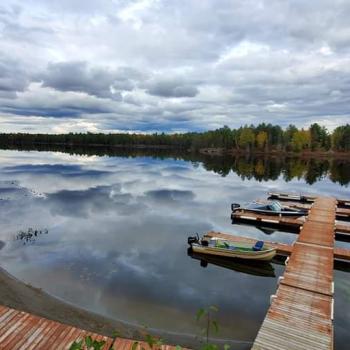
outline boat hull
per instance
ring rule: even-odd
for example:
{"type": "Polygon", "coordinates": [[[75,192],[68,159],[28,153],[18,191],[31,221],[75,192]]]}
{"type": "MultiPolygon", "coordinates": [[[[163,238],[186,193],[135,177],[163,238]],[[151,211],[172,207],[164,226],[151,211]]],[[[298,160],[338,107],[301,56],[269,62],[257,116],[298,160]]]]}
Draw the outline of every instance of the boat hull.
{"type": "Polygon", "coordinates": [[[282,212],[276,212],[264,210],[256,210],[243,208],[239,208],[234,211],[235,212],[239,211],[243,212],[247,212],[263,215],[275,216],[290,217],[299,217],[307,215],[307,212],[299,212],[301,211],[296,212],[290,211],[291,212],[286,211],[282,212]]]}
{"type": "Polygon", "coordinates": [[[199,244],[193,244],[192,247],[193,252],[197,253],[204,254],[219,256],[229,258],[253,260],[269,261],[273,259],[276,254],[276,249],[268,249],[260,251],[248,251],[230,250],[222,248],[208,246],[204,246],[199,244]]]}

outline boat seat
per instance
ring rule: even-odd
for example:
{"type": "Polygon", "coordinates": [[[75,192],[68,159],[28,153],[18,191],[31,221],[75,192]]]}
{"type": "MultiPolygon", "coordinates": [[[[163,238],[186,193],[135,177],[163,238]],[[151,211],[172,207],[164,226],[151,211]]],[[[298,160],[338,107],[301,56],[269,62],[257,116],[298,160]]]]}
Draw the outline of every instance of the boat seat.
{"type": "Polygon", "coordinates": [[[253,247],[252,246],[253,251],[261,251],[264,245],[264,242],[262,241],[257,241],[253,247]]]}

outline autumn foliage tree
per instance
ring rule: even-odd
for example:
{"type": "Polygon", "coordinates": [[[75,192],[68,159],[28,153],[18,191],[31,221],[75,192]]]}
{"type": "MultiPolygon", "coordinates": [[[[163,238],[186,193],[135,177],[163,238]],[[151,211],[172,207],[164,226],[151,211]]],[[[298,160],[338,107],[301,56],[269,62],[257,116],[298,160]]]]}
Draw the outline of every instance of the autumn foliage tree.
{"type": "Polygon", "coordinates": [[[252,129],[253,128],[245,127],[241,130],[239,137],[239,145],[240,147],[249,151],[253,148],[255,141],[255,135],[252,129]]]}
{"type": "Polygon", "coordinates": [[[307,129],[299,129],[293,124],[284,129],[277,125],[261,123],[256,126],[251,125],[233,129],[227,126],[218,129],[201,132],[141,134],[132,133],[80,133],[54,134],[4,133],[0,134],[0,147],[5,148],[28,147],[35,145],[58,145],[66,147],[92,147],[101,146],[106,147],[143,148],[147,147],[160,149],[167,148],[196,151],[206,148],[214,148],[232,151],[237,150],[241,151],[252,152],[256,149],[266,152],[275,151],[298,152],[306,150],[315,151],[323,151],[350,152],[350,124],[337,127],[331,134],[324,126],[314,123],[307,129]]]}
{"type": "Polygon", "coordinates": [[[268,139],[268,135],[266,131],[259,131],[256,137],[256,141],[257,147],[259,150],[263,150],[266,149],[268,139]]]}
{"type": "Polygon", "coordinates": [[[310,148],[311,140],[310,132],[311,131],[302,129],[297,131],[293,134],[293,135],[291,143],[292,143],[292,147],[294,151],[299,152],[305,149],[309,149],[310,148]]]}

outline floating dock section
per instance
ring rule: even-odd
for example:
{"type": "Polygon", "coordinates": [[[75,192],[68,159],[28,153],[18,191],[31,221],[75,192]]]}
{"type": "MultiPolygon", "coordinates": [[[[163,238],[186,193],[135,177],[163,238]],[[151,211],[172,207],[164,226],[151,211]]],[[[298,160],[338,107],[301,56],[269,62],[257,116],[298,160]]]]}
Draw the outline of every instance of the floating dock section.
{"type": "MultiPolygon", "coordinates": [[[[254,245],[257,240],[253,238],[218,232],[214,231],[210,231],[203,236],[208,238],[217,237],[229,241],[235,242],[248,243],[254,245]]],[[[294,245],[283,243],[273,242],[264,240],[265,244],[271,247],[276,248],[277,254],[278,255],[287,257],[291,255],[294,245]]],[[[342,261],[350,263],[350,250],[348,249],[338,247],[334,247],[334,261],[342,261]]]]}
{"type": "MultiPolygon", "coordinates": [[[[305,219],[296,217],[286,217],[275,215],[271,215],[259,214],[247,211],[243,209],[238,208],[232,212],[231,217],[232,221],[243,222],[254,224],[262,226],[267,226],[281,228],[295,232],[299,233],[300,229],[305,223],[305,219]]],[[[348,241],[350,238],[350,224],[335,222],[334,224],[335,234],[337,240],[343,240],[348,241]]],[[[348,216],[348,209],[344,215],[344,210],[338,212],[342,213],[341,218],[348,220],[350,216],[348,216]]],[[[313,208],[315,204],[313,204],[309,211],[313,208]]],[[[339,219],[338,215],[335,210],[335,214],[339,219]]]]}
{"type": "Polygon", "coordinates": [[[333,297],[334,289],[333,276],[334,242],[336,206],[336,199],[319,197],[314,199],[312,207],[309,212],[307,220],[303,225],[298,238],[293,247],[284,275],[280,280],[277,292],[271,299],[271,305],[255,340],[252,350],[333,350],[333,339],[334,335],[333,324],[334,301],[333,297]]]}

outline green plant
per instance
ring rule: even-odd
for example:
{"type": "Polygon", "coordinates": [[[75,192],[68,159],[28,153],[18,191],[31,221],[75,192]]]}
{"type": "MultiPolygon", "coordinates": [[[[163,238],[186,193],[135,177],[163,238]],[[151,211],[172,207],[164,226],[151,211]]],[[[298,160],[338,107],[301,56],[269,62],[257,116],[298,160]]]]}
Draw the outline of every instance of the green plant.
{"type": "Polygon", "coordinates": [[[105,344],[105,341],[100,341],[94,340],[90,337],[92,336],[86,336],[85,338],[79,341],[76,341],[72,343],[69,349],[70,350],[101,350],[105,344]]]}
{"type": "MultiPolygon", "coordinates": [[[[204,334],[206,338],[206,342],[201,348],[201,350],[219,350],[219,346],[214,344],[209,343],[210,334],[211,330],[218,334],[219,330],[219,324],[217,320],[213,318],[215,313],[219,311],[218,307],[214,306],[210,306],[206,308],[202,308],[198,310],[196,315],[196,319],[198,323],[203,322],[204,326],[201,330],[202,334],[204,334]]],[[[223,347],[224,350],[228,350],[230,349],[230,345],[226,344],[223,347]]]]}
{"type": "MultiPolygon", "coordinates": [[[[154,336],[146,332],[144,333],[145,341],[150,349],[153,350],[157,350],[161,348],[164,343],[162,339],[159,337],[154,336]]],[[[142,344],[141,342],[135,341],[132,346],[132,349],[130,350],[148,350],[142,344]]],[[[181,348],[180,349],[176,349],[176,350],[180,350],[181,348]]]]}

